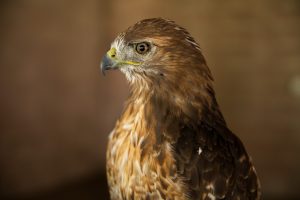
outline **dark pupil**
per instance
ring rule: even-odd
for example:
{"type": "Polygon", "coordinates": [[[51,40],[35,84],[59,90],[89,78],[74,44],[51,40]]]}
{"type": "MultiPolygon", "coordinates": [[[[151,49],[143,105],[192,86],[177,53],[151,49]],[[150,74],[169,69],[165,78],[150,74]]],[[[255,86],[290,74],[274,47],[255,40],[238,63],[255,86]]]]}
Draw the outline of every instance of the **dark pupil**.
{"type": "Polygon", "coordinates": [[[146,47],[144,44],[140,44],[142,45],[139,45],[138,50],[141,52],[145,51],[146,47]]]}
{"type": "Polygon", "coordinates": [[[136,48],[137,52],[142,53],[143,53],[147,52],[148,48],[147,44],[143,43],[139,44],[138,44],[136,48]]]}

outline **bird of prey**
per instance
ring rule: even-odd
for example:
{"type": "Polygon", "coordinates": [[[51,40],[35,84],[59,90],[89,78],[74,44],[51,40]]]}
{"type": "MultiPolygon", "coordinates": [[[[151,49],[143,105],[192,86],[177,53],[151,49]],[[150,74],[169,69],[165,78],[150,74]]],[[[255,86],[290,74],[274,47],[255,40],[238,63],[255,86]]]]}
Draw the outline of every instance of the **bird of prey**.
{"type": "Polygon", "coordinates": [[[102,73],[110,69],[118,69],[125,74],[130,86],[130,94],[123,112],[109,136],[107,152],[107,177],[110,190],[110,196],[112,200],[149,200],[153,199],[182,200],[215,200],[219,199],[234,200],[252,200],[261,198],[260,185],[255,169],[241,141],[228,128],[216,100],[213,85],[213,78],[197,43],[184,28],[179,26],[172,21],[160,18],[144,19],[130,27],[113,41],[111,48],[102,59],[101,66],[102,73]]]}

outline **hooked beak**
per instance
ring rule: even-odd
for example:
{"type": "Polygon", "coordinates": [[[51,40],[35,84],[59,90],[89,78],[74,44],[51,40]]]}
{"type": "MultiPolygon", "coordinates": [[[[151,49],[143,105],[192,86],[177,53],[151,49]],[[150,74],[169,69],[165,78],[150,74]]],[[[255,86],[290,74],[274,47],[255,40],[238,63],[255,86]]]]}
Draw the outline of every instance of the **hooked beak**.
{"type": "Polygon", "coordinates": [[[103,56],[101,63],[101,68],[100,66],[102,74],[105,75],[105,71],[108,70],[112,69],[116,69],[116,65],[117,63],[113,60],[107,55],[107,54],[103,56]]]}
{"type": "Polygon", "coordinates": [[[117,63],[116,56],[116,50],[115,48],[111,48],[106,54],[107,55],[104,55],[101,62],[101,66],[100,67],[103,75],[105,75],[105,71],[108,70],[112,69],[116,69],[117,67],[118,61],[117,63]]]}

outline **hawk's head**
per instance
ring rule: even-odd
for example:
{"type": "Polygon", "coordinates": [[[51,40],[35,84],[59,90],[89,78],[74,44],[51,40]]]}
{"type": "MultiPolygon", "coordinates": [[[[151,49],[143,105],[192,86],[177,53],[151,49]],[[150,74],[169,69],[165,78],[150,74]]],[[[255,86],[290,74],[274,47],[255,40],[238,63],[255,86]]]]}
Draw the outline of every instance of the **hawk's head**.
{"type": "Polygon", "coordinates": [[[196,85],[195,81],[199,82],[199,79],[203,79],[203,81],[211,81],[211,76],[209,70],[201,53],[198,45],[195,41],[185,29],[177,25],[172,21],[158,18],[157,18],[143,20],[130,27],[124,32],[119,35],[112,44],[111,48],[103,58],[101,65],[101,69],[103,73],[109,69],[120,69],[131,83],[136,83],[140,84],[145,82],[151,85],[155,82],[173,84],[177,85],[186,82],[196,85]],[[196,78],[198,80],[192,80],[196,78]]]}

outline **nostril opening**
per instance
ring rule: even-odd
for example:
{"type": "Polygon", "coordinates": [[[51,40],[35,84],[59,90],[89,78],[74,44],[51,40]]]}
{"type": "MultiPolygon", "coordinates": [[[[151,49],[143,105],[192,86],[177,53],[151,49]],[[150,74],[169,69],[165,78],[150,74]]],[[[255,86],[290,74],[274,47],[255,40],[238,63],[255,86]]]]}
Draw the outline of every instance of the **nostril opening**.
{"type": "Polygon", "coordinates": [[[111,48],[107,53],[107,55],[111,58],[115,58],[116,56],[116,49],[115,48],[111,48]]]}

